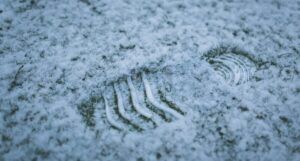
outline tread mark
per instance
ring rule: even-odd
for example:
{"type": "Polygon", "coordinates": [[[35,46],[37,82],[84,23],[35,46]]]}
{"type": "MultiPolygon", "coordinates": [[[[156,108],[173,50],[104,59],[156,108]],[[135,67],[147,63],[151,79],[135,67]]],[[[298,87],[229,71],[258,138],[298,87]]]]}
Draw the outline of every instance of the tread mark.
{"type": "Polygon", "coordinates": [[[218,55],[219,56],[213,58],[209,58],[209,63],[213,66],[215,71],[227,82],[231,85],[239,85],[248,81],[252,78],[251,77],[254,73],[253,69],[255,68],[255,64],[250,59],[249,61],[247,57],[239,55],[232,53],[224,53],[226,54],[218,55]]]}
{"type": "Polygon", "coordinates": [[[125,109],[124,108],[122,97],[119,89],[116,84],[113,85],[117,98],[117,102],[118,112],[120,113],[121,117],[122,117],[127,120],[130,120],[130,118],[126,113],[125,109]]]}
{"type": "Polygon", "coordinates": [[[169,99],[167,97],[162,91],[163,90],[158,90],[158,93],[162,102],[166,103],[169,107],[173,109],[182,115],[184,115],[187,113],[183,111],[182,111],[178,105],[176,103],[169,99]]]}
{"type": "Polygon", "coordinates": [[[118,111],[120,115],[124,120],[125,122],[126,120],[126,123],[130,124],[133,128],[139,131],[142,131],[143,129],[134,123],[130,122],[131,119],[130,118],[126,113],[123,103],[123,101],[121,93],[119,89],[116,84],[113,85],[117,98],[117,103],[118,111]]]}
{"type": "Polygon", "coordinates": [[[106,116],[109,123],[114,127],[120,130],[126,130],[121,126],[123,125],[121,125],[113,119],[112,114],[109,109],[110,109],[109,104],[108,106],[108,102],[106,98],[106,97],[103,96],[105,107],[106,116]]]}
{"type": "Polygon", "coordinates": [[[177,118],[182,118],[183,116],[181,114],[174,110],[170,108],[165,105],[158,102],[153,95],[151,89],[150,84],[146,77],[144,73],[142,71],[142,78],[144,85],[146,93],[146,96],[151,104],[160,109],[171,114],[177,118]]]}
{"type": "Polygon", "coordinates": [[[141,107],[138,101],[137,94],[136,95],[136,90],[133,84],[130,75],[127,79],[127,83],[129,87],[130,91],[130,95],[132,102],[133,106],[137,112],[144,116],[145,117],[149,119],[152,117],[152,114],[145,109],[141,107]]]}

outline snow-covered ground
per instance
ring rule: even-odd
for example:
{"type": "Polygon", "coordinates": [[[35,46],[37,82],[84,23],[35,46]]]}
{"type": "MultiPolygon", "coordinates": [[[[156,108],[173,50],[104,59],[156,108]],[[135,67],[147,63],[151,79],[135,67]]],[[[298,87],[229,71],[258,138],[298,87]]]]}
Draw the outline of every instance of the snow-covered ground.
{"type": "Polygon", "coordinates": [[[190,0],[70,0],[0,0],[0,160],[102,160],[129,160],[134,161],[171,160],[300,160],[300,2],[295,0],[190,0]]]}

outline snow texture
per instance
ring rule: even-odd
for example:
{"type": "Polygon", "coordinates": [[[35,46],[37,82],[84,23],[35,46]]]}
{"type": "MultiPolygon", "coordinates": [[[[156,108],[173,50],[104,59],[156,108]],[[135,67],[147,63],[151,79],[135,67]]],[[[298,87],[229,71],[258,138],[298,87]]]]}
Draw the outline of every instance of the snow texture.
{"type": "Polygon", "coordinates": [[[188,161],[211,160],[300,160],[300,1],[292,0],[139,0],[0,0],[0,160],[8,161],[49,160],[77,160],[88,161],[93,160],[110,161],[127,160],[133,161],[176,160],[188,161]]]}

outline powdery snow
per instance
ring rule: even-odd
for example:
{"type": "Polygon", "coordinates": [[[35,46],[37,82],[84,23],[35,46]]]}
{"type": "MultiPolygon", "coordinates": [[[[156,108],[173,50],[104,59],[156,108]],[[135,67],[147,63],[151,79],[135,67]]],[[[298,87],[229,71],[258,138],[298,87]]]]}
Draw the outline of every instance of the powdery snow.
{"type": "MultiPolygon", "coordinates": [[[[300,24],[300,2],[296,0],[222,0],[189,0],[185,1],[173,0],[62,0],[58,1],[46,0],[17,1],[1,0],[0,7],[0,160],[128,160],[146,161],[157,160],[299,160],[300,156],[300,24]],[[206,58],[212,50],[223,46],[236,46],[256,59],[258,66],[248,65],[252,68],[236,69],[242,78],[244,71],[251,70],[251,77],[247,74],[247,81],[237,85],[228,83],[222,74],[206,58]],[[145,94],[145,84],[140,76],[141,72],[146,72],[147,85],[151,85],[150,94],[161,104],[161,91],[171,104],[162,104],[167,114],[165,119],[152,112],[154,122],[148,121],[130,108],[131,104],[130,92],[135,88],[135,104],[139,104],[139,113],[149,114],[145,108],[148,100],[145,94]],[[114,109],[121,103],[132,123],[124,122],[114,109]],[[173,117],[172,113],[181,117],[181,113],[171,108],[175,103],[184,113],[183,118],[177,119],[173,117]],[[118,84],[119,103],[114,99],[116,98],[112,83],[118,84]],[[129,76],[132,80],[130,87],[125,83],[129,76]],[[142,127],[143,131],[135,130],[135,125],[142,127]],[[112,128],[112,124],[123,129],[112,128]]],[[[228,77],[235,77],[234,73],[228,77]]]]}

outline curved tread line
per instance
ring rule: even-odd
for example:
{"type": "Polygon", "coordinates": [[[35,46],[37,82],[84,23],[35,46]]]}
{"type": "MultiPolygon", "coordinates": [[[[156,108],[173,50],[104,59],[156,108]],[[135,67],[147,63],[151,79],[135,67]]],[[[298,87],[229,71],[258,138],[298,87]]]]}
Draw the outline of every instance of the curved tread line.
{"type": "Polygon", "coordinates": [[[227,80],[224,78],[228,83],[232,85],[233,83],[234,85],[234,82],[235,78],[234,80],[235,75],[233,70],[232,72],[232,69],[227,65],[223,63],[225,62],[217,60],[213,65],[214,66],[215,66],[219,69],[224,69],[222,70],[227,71],[228,75],[229,75],[227,80]]]}
{"type": "Polygon", "coordinates": [[[112,114],[109,109],[110,108],[108,104],[108,102],[106,98],[106,97],[103,96],[105,106],[106,116],[109,123],[114,127],[120,130],[124,130],[123,126],[121,125],[113,119],[112,114]]]}
{"type": "Polygon", "coordinates": [[[133,106],[137,112],[144,116],[145,117],[150,119],[152,116],[152,114],[142,107],[140,105],[138,101],[138,96],[137,98],[136,90],[132,82],[131,77],[128,77],[127,79],[127,83],[129,87],[130,93],[131,98],[133,106]]]}
{"type": "Polygon", "coordinates": [[[244,81],[244,77],[245,71],[244,73],[244,68],[242,67],[237,63],[233,60],[225,57],[220,57],[215,59],[218,61],[224,62],[222,63],[225,64],[233,71],[234,75],[234,83],[232,84],[238,85],[236,84],[240,84],[239,83],[244,81]]]}
{"type": "Polygon", "coordinates": [[[224,71],[227,76],[226,77],[228,78],[225,78],[226,81],[231,84],[234,82],[234,73],[231,68],[223,63],[219,63],[218,66],[218,70],[223,71],[224,71]]]}
{"type": "Polygon", "coordinates": [[[228,71],[229,70],[219,65],[213,65],[216,71],[219,75],[225,79],[225,81],[229,81],[230,77],[230,72],[228,71]]]}
{"type": "Polygon", "coordinates": [[[241,73],[241,76],[239,80],[236,84],[240,84],[245,82],[248,81],[249,74],[248,72],[248,68],[245,62],[242,61],[241,58],[236,58],[239,56],[235,56],[227,54],[225,55],[220,59],[222,59],[227,60],[227,62],[231,63],[236,66],[237,66],[237,70],[238,68],[240,75],[241,73]]]}
{"type": "Polygon", "coordinates": [[[236,60],[241,62],[242,64],[246,64],[246,66],[255,66],[255,63],[253,61],[246,57],[241,55],[237,55],[237,54],[232,53],[230,54],[226,54],[228,58],[229,57],[233,59],[237,59],[236,60]]]}
{"type": "Polygon", "coordinates": [[[142,78],[144,85],[146,93],[146,97],[148,98],[149,102],[158,108],[162,110],[171,114],[177,118],[182,118],[183,116],[176,111],[172,109],[171,109],[165,105],[158,102],[153,95],[151,89],[149,81],[147,80],[145,75],[142,71],[142,78]]]}
{"type": "Polygon", "coordinates": [[[125,108],[124,108],[122,96],[120,91],[116,84],[114,84],[114,89],[117,96],[117,101],[118,111],[119,113],[126,123],[130,125],[135,129],[139,131],[145,130],[136,124],[131,122],[130,116],[126,114],[125,108]]]}
{"type": "Polygon", "coordinates": [[[222,63],[225,64],[233,71],[234,75],[233,79],[234,78],[233,84],[237,84],[244,78],[242,77],[243,73],[241,67],[234,62],[233,60],[224,58],[225,57],[220,57],[216,58],[216,60],[224,62],[222,63]]]}
{"type": "Polygon", "coordinates": [[[227,56],[230,57],[233,59],[235,59],[235,60],[240,62],[245,68],[247,72],[247,81],[250,80],[251,76],[254,74],[253,71],[249,70],[252,68],[256,68],[256,66],[254,62],[253,62],[248,58],[244,56],[233,56],[232,54],[227,56]]]}
{"type": "Polygon", "coordinates": [[[167,104],[168,106],[182,115],[184,115],[187,113],[181,109],[180,106],[176,105],[178,104],[176,103],[172,100],[168,98],[167,97],[165,93],[161,90],[158,91],[160,96],[161,101],[167,104]]]}
{"type": "Polygon", "coordinates": [[[226,59],[228,63],[229,62],[235,65],[239,71],[240,75],[240,78],[236,84],[239,85],[237,84],[241,84],[247,81],[248,79],[248,74],[249,74],[247,69],[248,69],[245,64],[246,63],[244,63],[239,59],[235,57],[228,54],[226,55],[224,55],[223,58],[225,61],[226,59]]]}
{"type": "Polygon", "coordinates": [[[130,118],[126,113],[123,103],[122,97],[119,89],[115,83],[114,85],[114,89],[117,96],[117,104],[118,110],[121,116],[122,117],[127,120],[130,120],[130,118]]]}
{"type": "Polygon", "coordinates": [[[216,71],[218,75],[222,77],[224,80],[225,78],[226,83],[228,81],[227,74],[226,72],[220,69],[216,71]]]}
{"type": "Polygon", "coordinates": [[[245,58],[241,56],[237,55],[238,56],[234,56],[234,54],[225,54],[227,55],[222,55],[222,59],[226,60],[233,63],[233,64],[237,65],[242,72],[243,76],[240,81],[239,84],[242,83],[243,83],[250,80],[250,79],[253,74],[252,70],[251,72],[250,70],[251,66],[254,66],[255,68],[255,64],[249,60],[247,62],[246,58],[247,60],[246,56],[245,58]]]}
{"type": "MultiPolygon", "coordinates": [[[[165,121],[167,120],[165,119],[163,114],[157,111],[155,110],[157,109],[148,109],[150,110],[155,114],[153,114],[151,119],[153,120],[155,128],[156,127],[158,127],[158,125],[162,124],[164,120],[165,121]]],[[[148,105],[150,104],[146,103],[146,106],[154,106],[152,105],[148,105]]],[[[147,99],[146,97],[145,99],[147,99]]]]}

